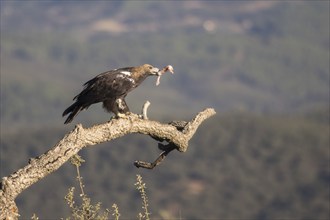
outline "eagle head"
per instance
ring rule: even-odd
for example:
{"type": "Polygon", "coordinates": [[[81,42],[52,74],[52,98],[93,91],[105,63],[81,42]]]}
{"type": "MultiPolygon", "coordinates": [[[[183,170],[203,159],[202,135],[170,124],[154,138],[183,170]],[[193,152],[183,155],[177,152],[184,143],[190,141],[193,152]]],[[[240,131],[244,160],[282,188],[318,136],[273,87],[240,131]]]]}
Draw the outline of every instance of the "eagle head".
{"type": "Polygon", "coordinates": [[[153,67],[153,66],[149,64],[145,64],[141,66],[140,65],[141,71],[142,72],[143,72],[147,75],[157,75],[159,71],[159,68],[153,67]]]}

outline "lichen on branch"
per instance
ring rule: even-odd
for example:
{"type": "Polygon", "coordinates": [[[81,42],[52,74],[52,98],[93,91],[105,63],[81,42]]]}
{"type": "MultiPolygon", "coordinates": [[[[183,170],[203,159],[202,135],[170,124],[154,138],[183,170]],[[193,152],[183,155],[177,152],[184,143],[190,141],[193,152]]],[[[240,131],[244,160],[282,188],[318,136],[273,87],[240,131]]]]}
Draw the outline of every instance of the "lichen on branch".
{"type": "Polygon", "coordinates": [[[67,161],[85,147],[92,146],[118,138],[131,133],[138,133],[148,135],[160,142],[167,141],[167,146],[159,142],[158,147],[163,151],[154,163],[149,163],[140,161],[139,167],[147,168],[151,169],[160,164],[164,159],[168,153],[175,149],[181,152],[185,152],[188,148],[188,143],[202,122],[215,114],[215,109],[209,108],[200,112],[189,122],[173,123],[175,122],[163,123],[156,121],[146,119],[146,110],[143,117],[132,113],[123,118],[115,118],[105,123],[96,125],[89,128],[84,128],[80,123],[48,151],[38,157],[30,159],[27,165],[8,176],[2,178],[0,194],[0,219],[17,219],[19,215],[15,200],[18,195],[30,186],[62,166],[67,161]]]}

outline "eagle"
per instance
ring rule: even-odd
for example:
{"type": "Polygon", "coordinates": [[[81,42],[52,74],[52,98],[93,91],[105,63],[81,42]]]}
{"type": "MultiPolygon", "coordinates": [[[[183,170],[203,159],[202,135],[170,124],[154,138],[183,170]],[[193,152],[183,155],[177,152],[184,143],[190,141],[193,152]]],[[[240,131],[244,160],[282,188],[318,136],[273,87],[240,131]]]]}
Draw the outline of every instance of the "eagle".
{"type": "Polygon", "coordinates": [[[74,103],[65,110],[62,115],[63,117],[69,115],[63,124],[69,124],[79,112],[86,109],[91,105],[102,101],[104,109],[115,114],[117,118],[123,117],[130,111],[125,99],[128,93],[137,87],[149,76],[158,76],[156,85],[157,84],[158,86],[160,77],[164,72],[169,71],[173,74],[173,67],[169,65],[165,67],[161,70],[149,64],[144,64],[144,65],[133,67],[126,67],[107,71],[98,75],[84,84],[84,88],[78,95],[73,98],[74,103]]]}

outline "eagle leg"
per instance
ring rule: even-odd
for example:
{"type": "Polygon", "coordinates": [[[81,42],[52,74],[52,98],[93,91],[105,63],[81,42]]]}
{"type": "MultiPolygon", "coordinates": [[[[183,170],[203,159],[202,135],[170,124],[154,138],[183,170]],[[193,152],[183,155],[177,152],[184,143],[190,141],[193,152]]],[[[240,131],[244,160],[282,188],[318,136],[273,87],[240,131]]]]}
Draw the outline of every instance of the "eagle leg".
{"type": "Polygon", "coordinates": [[[129,112],[129,109],[124,98],[118,98],[116,99],[108,99],[103,101],[103,107],[109,112],[110,112],[114,113],[116,118],[126,118],[126,116],[129,112]]]}
{"type": "Polygon", "coordinates": [[[115,109],[113,109],[117,112],[113,112],[116,114],[116,117],[121,118],[127,118],[127,114],[129,113],[129,109],[127,104],[124,98],[118,98],[117,100],[116,98],[115,105],[115,109]]]}
{"type": "Polygon", "coordinates": [[[119,113],[125,113],[129,112],[129,108],[124,98],[119,98],[114,102],[116,102],[116,106],[119,113]]]}

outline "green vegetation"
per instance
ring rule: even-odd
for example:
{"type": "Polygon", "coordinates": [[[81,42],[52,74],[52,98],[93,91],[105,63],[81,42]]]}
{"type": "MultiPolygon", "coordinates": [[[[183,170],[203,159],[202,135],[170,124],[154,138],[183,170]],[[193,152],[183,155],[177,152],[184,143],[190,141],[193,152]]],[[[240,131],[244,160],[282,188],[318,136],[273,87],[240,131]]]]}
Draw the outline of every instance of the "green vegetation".
{"type": "MultiPolygon", "coordinates": [[[[94,201],[102,202],[102,207],[111,207],[114,201],[118,205],[122,219],[136,219],[136,214],[141,208],[140,196],[134,190],[131,183],[134,182],[136,172],[140,172],[148,186],[149,207],[154,218],[167,216],[169,219],[180,216],[189,219],[200,219],[206,216],[210,218],[235,218],[268,219],[282,218],[293,219],[311,218],[316,219],[326,219],[329,211],[329,169],[329,116],[327,111],[318,111],[299,116],[261,116],[244,113],[231,113],[221,114],[204,124],[198,131],[190,144],[190,148],[185,154],[173,153],[154,171],[135,169],[132,161],[139,160],[149,161],[159,154],[156,143],[150,138],[138,135],[131,135],[81,152],[86,161],[80,168],[86,185],[85,192],[94,201]]],[[[30,188],[19,197],[18,201],[22,216],[31,216],[35,212],[42,218],[52,217],[59,218],[69,212],[63,200],[63,195],[67,193],[67,189],[75,184],[74,169],[69,165],[64,165],[61,169],[30,188]]],[[[1,140],[2,154],[18,156],[2,158],[3,173],[9,173],[26,164],[27,159],[41,154],[64,135],[66,129],[41,129],[32,131],[22,130],[17,132],[23,135],[18,139],[16,133],[1,140]],[[22,153],[17,154],[18,147],[22,153]]]]}
{"type": "MultiPolygon", "coordinates": [[[[162,81],[161,87],[157,88],[148,80],[138,91],[137,95],[132,99],[133,105],[140,106],[146,97],[152,100],[162,100],[162,102],[156,102],[160,116],[165,112],[172,112],[170,107],[175,103],[182,103],[178,110],[182,112],[186,110],[185,106],[193,106],[197,99],[204,106],[211,105],[224,111],[231,109],[242,109],[250,111],[269,112],[295,111],[299,109],[310,109],[316,105],[323,105],[329,100],[329,53],[327,49],[312,45],[307,42],[288,38],[275,39],[266,47],[252,37],[234,36],[225,36],[197,34],[191,36],[145,36],[138,45],[133,37],[113,37],[112,41],[116,42],[115,46],[104,41],[100,41],[86,45],[82,43],[71,44],[72,39],[67,37],[63,40],[43,44],[43,39],[49,37],[41,35],[34,45],[30,43],[25,53],[37,60],[32,63],[19,62],[19,66],[14,65],[14,61],[4,62],[3,72],[11,73],[3,77],[1,85],[3,103],[6,107],[1,113],[4,120],[12,120],[17,119],[18,110],[22,121],[27,120],[58,120],[60,113],[70,102],[73,96],[80,90],[83,83],[98,73],[120,66],[135,65],[146,62],[154,63],[159,66],[169,64],[173,65],[177,74],[173,76],[167,75],[162,81]],[[57,45],[59,51],[55,58],[52,51],[53,45],[57,45]],[[125,57],[125,51],[139,56],[125,57]],[[41,47],[39,51],[29,51],[29,49],[41,47]],[[29,109],[30,103],[34,103],[34,109],[29,109]],[[69,61],[73,53],[74,61],[69,61]],[[38,70],[34,70],[37,64],[38,70]],[[137,96],[139,101],[135,101],[137,96]]],[[[19,59],[15,53],[16,49],[10,47],[10,41],[17,42],[15,47],[22,48],[28,46],[22,41],[18,41],[13,36],[4,37],[4,56],[19,59]]]]}

